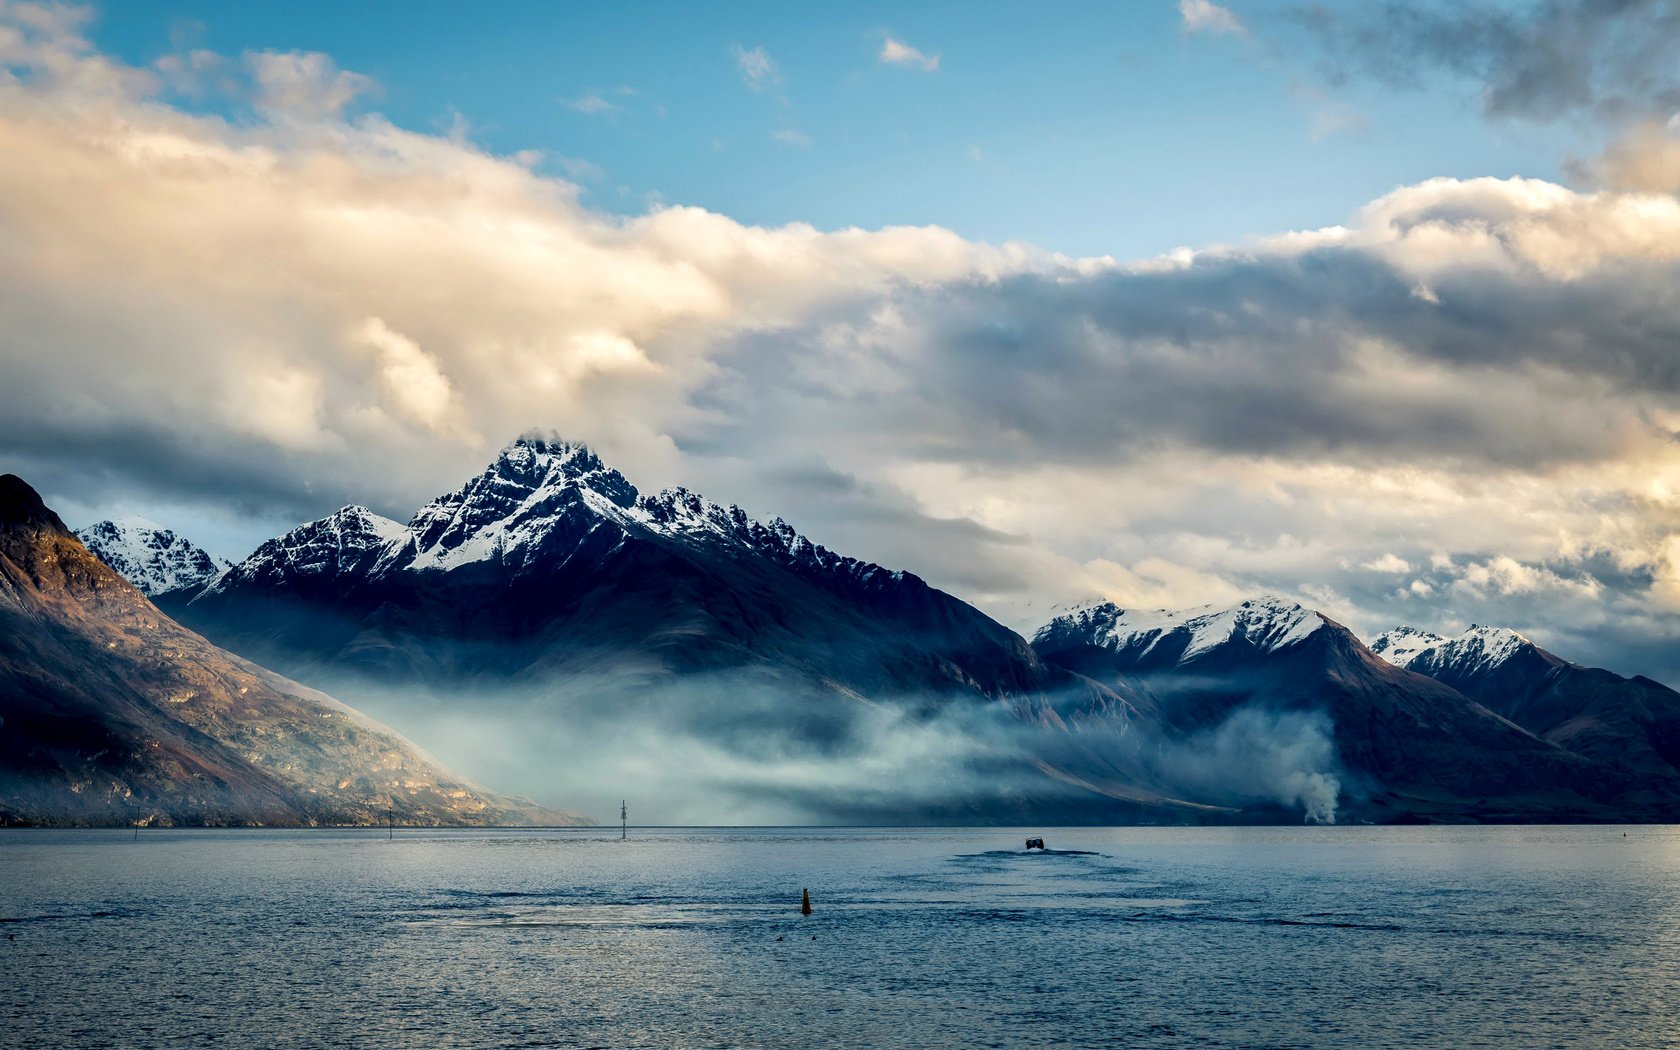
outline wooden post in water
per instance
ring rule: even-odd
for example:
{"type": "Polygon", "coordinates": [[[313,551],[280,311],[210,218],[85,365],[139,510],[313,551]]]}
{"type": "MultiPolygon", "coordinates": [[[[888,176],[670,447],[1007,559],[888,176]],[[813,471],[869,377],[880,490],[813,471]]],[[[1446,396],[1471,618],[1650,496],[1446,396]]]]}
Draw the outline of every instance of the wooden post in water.
{"type": "Polygon", "coordinates": [[[627,800],[621,800],[621,841],[627,840],[627,800]]]}
{"type": "Polygon", "coordinates": [[[808,915],[812,914],[812,907],[808,889],[806,887],[802,892],[801,915],[808,915]]]}

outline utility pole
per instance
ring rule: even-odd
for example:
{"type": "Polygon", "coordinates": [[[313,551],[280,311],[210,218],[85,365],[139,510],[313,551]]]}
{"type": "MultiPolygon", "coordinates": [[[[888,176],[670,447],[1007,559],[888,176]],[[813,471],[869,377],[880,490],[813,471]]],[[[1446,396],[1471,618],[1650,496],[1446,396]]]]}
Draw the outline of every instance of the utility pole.
{"type": "Polygon", "coordinates": [[[627,800],[621,800],[621,841],[627,840],[627,800]]]}

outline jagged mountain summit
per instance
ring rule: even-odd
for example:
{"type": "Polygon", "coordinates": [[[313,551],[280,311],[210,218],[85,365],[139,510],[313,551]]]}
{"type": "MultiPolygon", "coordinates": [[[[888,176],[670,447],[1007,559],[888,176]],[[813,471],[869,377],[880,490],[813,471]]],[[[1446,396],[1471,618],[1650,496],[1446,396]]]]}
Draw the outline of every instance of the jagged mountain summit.
{"type": "Polygon", "coordinates": [[[1232,646],[1257,654],[1271,653],[1303,642],[1330,623],[1321,614],[1285,599],[1267,595],[1225,608],[1210,605],[1181,610],[1128,610],[1106,601],[1072,607],[1035,633],[1034,647],[1063,649],[1077,644],[1105,649],[1139,669],[1186,664],[1232,646]]]}
{"type": "Polygon", "coordinates": [[[644,495],[586,446],[529,435],[514,442],[461,488],[433,499],[403,525],[351,506],[268,542],[177,610],[186,621],[233,649],[304,675],[321,668],[364,670],[385,677],[530,676],[611,664],[650,673],[749,667],[781,680],[862,693],[954,690],[992,696],[1043,689],[1051,677],[1022,638],[915,576],[839,555],[806,539],[781,519],[764,522],[680,488],[644,495]]]}
{"type": "Polygon", "coordinates": [[[442,768],[394,732],[333,699],[226,653],[167,618],[131,583],[87,550],[23,480],[5,474],[0,485],[0,823],[369,824],[387,820],[423,824],[577,823],[578,818],[494,794],[442,768]]]}
{"type": "Polygon", "coordinates": [[[145,595],[153,597],[175,591],[198,592],[231,564],[213,556],[172,531],[142,519],[127,518],[98,522],[79,531],[77,535],[87,549],[132,583],[145,595]]]}
{"type": "Polygon", "coordinates": [[[1243,712],[1315,716],[1327,722],[1339,765],[1369,819],[1607,819],[1618,810],[1610,775],[1582,757],[1534,734],[1444,682],[1392,665],[1367,648],[1346,628],[1318,612],[1269,595],[1224,609],[1207,607],[1176,612],[1124,610],[1108,602],[1074,608],[1035,633],[1033,647],[1045,661],[1118,689],[1130,688],[1137,704],[1178,738],[1214,733],[1243,712]]]}
{"type": "Polygon", "coordinates": [[[1410,626],[1401,626],[1380,635],[1370,643],[1372,651],[1395,664],[1439,678],[1441,674],[1478,674],[1495,670],[1509,661],[1540,650],[1524,636],[1507,628],[1473,625],[1457,637],[1447,637],[1410,626]]]}
{"type": "Polygon", "coordinates": [[[192,597],[167,600],[183,621],[227,648],[370,706],[387,719],[504,727],[486,758],[498,771],[538,770],[578,759],[577,739],[615,770],[653,751],[704,764],[728,789],[797,798],[815,821],[1042,819],[1277,819],[1292,811],[1380,820],[1599,820],[1680,815],[1680,795],[1660,786],[1641,794],[1626,773],[1531,729],[1446,682],[1390,664],[1324,614],[1278,597],[1176,612],[1127,610],[1103,602],[1068,611],[1027,640],[915,576],[828,551],[779,519],[764,521],[681,488],[644,494],[586,446],[532,434],[509,444],[480,472],[400,523],[353,505],[273,539],[192,597]],[[896,776],[928,774],[936,784],[814,789],[794,775],[816,764],[833,771],[920,735],[964,756],[957,765],[906,766],[896,776]]]}
{"type": "Polygon", "coordinates": [[[1389,661],[1443,682],[1552,743],[1625,772],[1631,791],[1649,794],[1680,791],[1680,694],[1644,676],[1628,678],[1604,669],[1587,667],[1562,659],[1509,628],[1474,625],[1454,638],[1410,627],[1399,627],[1376,638],[1371,649],[1389,661]]]}
{"type": "MultiPolygon", "coordinates": [[[[1100,806],[1175,804],[1164,790],[1133,791],[1120,772],[1069,736],[1076,723],[1120,731],[1139,715],[1122,694],[1044,664],[1021,636],[914,575],[845,556],[814,543],[780,518],[764,521],[681,488],[645,494],[585,446],[532,434],[510,444],[462,487],[431,500],[403,524],[352,506],[269,541],[193,598],[170,606],[182,620],[229,649],[367,705],[399,723],[426,704],[428,717],[470,708],[483,723],[519,727],[484,761],[526,771],[555,760],[578,735],[623,737],[648,725],[747,767],[768,755],[799,753],[821,762],[874,746],[863,729],[896,712],[918,725],[958,709],[982,719],[1001,709],[1015,722],[1060,738],[1056,757],[1002,757],[984,745],[984,760],[1015,764],[990,787],[946,797],[914,812],[923,818],[973,821],[1006,811],[1025,817],[1042,798],[1071,795],[1100,806]]],[[[905,819],[906,808],[884,795],[877,810],[831,792],[801,811],[823,820],[905,819]]]]}

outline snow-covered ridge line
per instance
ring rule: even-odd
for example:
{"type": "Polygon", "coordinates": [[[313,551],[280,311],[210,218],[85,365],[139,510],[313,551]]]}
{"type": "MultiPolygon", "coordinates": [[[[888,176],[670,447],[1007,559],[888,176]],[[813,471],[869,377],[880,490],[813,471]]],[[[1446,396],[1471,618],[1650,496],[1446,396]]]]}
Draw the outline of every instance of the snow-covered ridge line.
{"type": "Polygon", "coordinates": [[[811,541],[779,516],[765,523],[752,518],[737,504],[722,505],[679,485],[650,496],[639,497],[630,514],[646,527],[670,535],[707,536],[747,546],[792,562],[807,563],[826,570],[844,573],[866,582],[883,577],[901,581],[907,574],[840,554],[811,541]]]}
{"type": "Polygon", "coordinates": [[[1484,671],[1496,668],[1533,646],[1530,640],[1514,630],[1473,624],[1458,636],[1448,637],[1408,626],[1401,626],[1378,636],[1371,644],[1371,650],[1395,665],[1413,669],[1450,669],[1466,671],[1484,671]]]}
{"type": "Polygon", "coordinates": [[[1180,660],[1191,659],[1227,643],[1240,634],[1251,645],[1263,651],[1276,651],[1302,642],[1328,623],[1321,614],[1291,601],[1269,594],[1228,607],[1210,605],[1178,610],[1123,609],[1111,602],[1090,603],[1075,607],[1052,620],[1035,634],[1035,643],[1070,636],[1090,645],[1114,649],[1137,649],[1141,657],[1168,638],[1186,630],[1191,635],[1180,660]]]}
{"type": "Polygon", "coordinates": [[[750,551],[785,563],[845,575],[865,584],[904,579],[906,574],[838,554],[808,540],[780,517],[760,523],[736,505],[721,505],[680,486],[646,496],[584,445],[530,433],[504,447],[493,462],[458,489],[429,501],[404,525],[360,507],[348,507],[265,543],[233,572],[241,580],[254,580],[273,572],[328,573],[356,565],[371,578],[397,572],[449,571],[480,562],[498,562],[515,571],[539,561],[556,545],[574,546],[602,525],[720,548],[750,551]]]}
{"type": "Polygon", "coordinates": [[[318,576],[331,575],[376,558],[383,559],[391,549],[407,542],[408,534],[405,526],[359,505],[348,505],[320,519],[305,523],[260,545],[252,554],[217,577],[196,598],[225,591],[239,582],[250,582],[281,575],[318,576]]]}
{"type": "Polygon", "coordinates": [[[77,536],[89,550],[149,597],[172,591],[202,586],[215,578],[229,567],[229,563],[213,556],[172,531],[142,519],[126,518],[99,522],[79,531],[77,536]]]}

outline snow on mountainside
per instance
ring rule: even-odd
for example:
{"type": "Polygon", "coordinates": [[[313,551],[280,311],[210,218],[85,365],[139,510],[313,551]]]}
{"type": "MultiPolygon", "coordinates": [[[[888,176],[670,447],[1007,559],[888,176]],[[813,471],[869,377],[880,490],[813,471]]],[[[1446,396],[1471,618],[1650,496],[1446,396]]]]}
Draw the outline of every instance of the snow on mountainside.
{"type": "Polygon", "coordinates": [[[838,554],[810,541],[779,516],[764,524],[751,518],[737,505],[720,505],[681,486],[638,498],[631,512],[635,520],[647,528],[672,537],[723,541],[727,544],[765,554],[785,564],[802,565],[849,577],[863,584],[903,580],[906,574],[838,554]]]}
{"type": "Polygon", "coordinates": [[[210,594],[225,592],[241,584],[274,582],[287,578],[327,579],[374,564],[409,537],[404,526],[360,506],[347,506],[324,518],[300,526],[279,537],[265,542],[249,557],[220,576],[201,593],[210,594]]]}
{"type": "Polygon", "coordinates": [[[528,435],[503,448],[494,462],[460,489],[433,500],[418,511],[405,529],[414,539],[414,554],[402,567],[414,570],[449,569],[493,559],[516,564],[542,545],[563,520],[565,511],[579,501],[598,517],[622,524],[638,492],[619,472],[607,466],[587,446],[528,435]]]}
{"type": "Polygon", "coordinates": [[[148,596],[204,585],[229,567],[229,563],[211,555],[169,530],[142,519],[126,518],[99,522],[79,531],[76,535],[89,550],[148,596]]]}
{"type": "Polygon", "coordinates": [[[1035,634],[1034,645],[1075,641],[1102,648],[1134,651],[1139,658],[1150,653],[1166,639],[1189,635],[1177,662],[1186,662],[1239,638],[1263,653],[1280,650],[1305,640],[1327,624],[1322,614],[1285,599],[1267,595],[1226,608],[1210,605],[1181,610],[1125,610],[1110,602],[1098,602],[1076,607],[1050,621],[1035,634]]]}
{"type": "Polygon", "coordinates": [[[721,505],[681,487],[646,496],[584,445],[529,434],[506,446],[486,469],[457,490],[426,503],[405,526],[356,505],[301,526],[265,544],[204,593],[208,595],[286,577],[317,577],[353,573],[368,581],[405,572],[449,571],[483,563],[496,563],[513,572],[553,558],[556,545],[575,547],[603,527],[629,533],[644,532],[717,550],[748,552],[866,585],[904,580],[905,574],[843,556],[811,542],[780,518],[760,523],[736,505],[721,505]]]}
{"type": "Polygon", "coordinates": [[[1473,625],[1459,636],[1450,638],[1404,625],[1378,636],[1370,646],[1372,651],[1395,665],[1433,675],[1448,669],[1461,673],[1483,672],[1494,670],[1522,652],[1535,648],[1528,638],[1510,629],[1473,625]]]}

